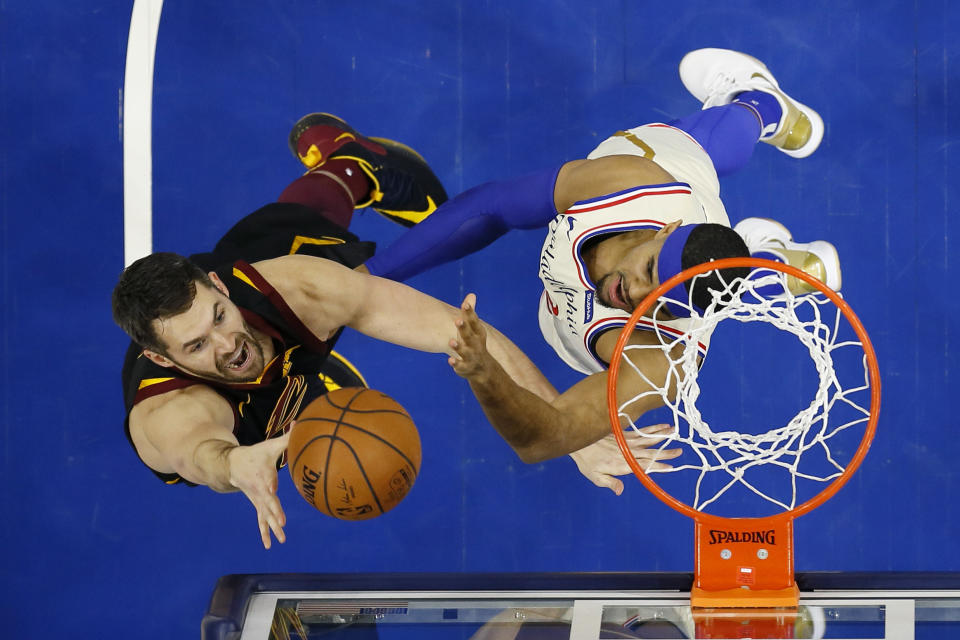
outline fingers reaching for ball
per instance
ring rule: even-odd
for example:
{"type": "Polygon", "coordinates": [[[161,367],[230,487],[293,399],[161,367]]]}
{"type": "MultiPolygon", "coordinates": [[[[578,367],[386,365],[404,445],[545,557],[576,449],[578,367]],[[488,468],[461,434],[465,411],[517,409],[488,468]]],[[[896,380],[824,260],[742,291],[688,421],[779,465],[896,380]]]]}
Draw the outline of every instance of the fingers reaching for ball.
{"type": "Polygon", "coordinates": [[[258,521],[262,542],[265,549],[271,549],[271,532],[281,544],[286,540],[283,528],[286,523],[286,517],[279,500],[275,493],[263,494],[260,500],[254,502],[257,512],[258,521]]]}
{"type": "Polygon", "coordinates": [[[256,509],[259,529],[264,548],[269,549],[271,545],[271,532],[280,543],[286,542],[283,528],[286,523],[285,514],[276,493],[278,484],[277,469],[277,460],[286,447],[290,435],[285,435],[250,446],[239,446],[231,450],[228,456],[230,479],[231,484],[244,493],[256,509]]]}

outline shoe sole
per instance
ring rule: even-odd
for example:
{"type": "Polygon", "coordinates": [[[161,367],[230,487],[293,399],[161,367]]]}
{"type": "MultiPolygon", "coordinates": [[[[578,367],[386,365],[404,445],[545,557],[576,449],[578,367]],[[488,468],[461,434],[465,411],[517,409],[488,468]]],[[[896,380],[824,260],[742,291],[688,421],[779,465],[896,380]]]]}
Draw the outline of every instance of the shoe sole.
{"type": "Polygon", "coordinates": [[[811,125],[811,130],[810,137],[806,143],[798,149],[790,150],[775,146],[776,149],[789,156],[795,158],[804,158],[809,156],[816,151],[822,141],[825,131],[825,127],[822,119],[816,111],[788,96],[784,93],[797,109],[807,117],[811,125]]]}
{"type": "Polygon", "coordinates": [[[838,292],[842,289],[842,274],[840,266],[839,256],[835,246],[831,242],[819,240],[808,243],[809,251],[821,259],[826,269],[827,276],[827,280],[824,284],[831,289],[838,292]],[[816,247],[816,251],[811,250],[816,247]]]}
{"type": "Polygon", "coordinates": [[[299,155],[297,149],[297,143],[301,135],[309,128],[315,126],[332,126],[352,135],[355,139],[361,135],[342,119],[334,115],[326,113],[311,113],[300,118],[292,128],[288,138],[288,145],[291,151],[299,161],[299,155]]]}
{"type": "Polygon", "coordinates": [[[288,138],[288,146],[295,156],[299,158],[297,150],[297,142],[304,131],[313,126],[334,126],[352,135],[356,139],[365,139],[373,141],[384,146],[392,146],[409,152],[425,163],[425,159],[415,150],[404,144],[387,138],[372,136],[363,136],[342,119],[330,113],[316,112],[302,117],[294,125],[288,138]]]}

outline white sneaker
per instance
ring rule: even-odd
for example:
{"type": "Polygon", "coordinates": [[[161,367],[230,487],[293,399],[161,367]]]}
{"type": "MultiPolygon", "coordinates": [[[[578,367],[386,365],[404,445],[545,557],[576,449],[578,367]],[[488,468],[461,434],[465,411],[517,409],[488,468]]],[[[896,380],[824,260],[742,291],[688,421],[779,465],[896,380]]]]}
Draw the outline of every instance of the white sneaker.
{"type": "Polygon", "coordinates": [[[726,49],[706,48],[688,52],[680,62],[679,71],[682,82],[689,92],[702,102],[704,109],[715,106],[728,104],[739,94],[746,91],[759,90],[772,94],[780,104],[783,114],[776,127],[768,127],[761,132],[761,141],[772,145],[791,157],[800,158],[806,157],[813,153],[821,143],[824,133],[823,121],[816,111],[791,98],[781,90],[773,75],[762,62],[746,54],[726,49]]]}
{"type": "MultiPolygon", "coordinates": [[[[815,241],[808,243],[795,243],[788,229],[776,221],[764,218],[746,218],[735,225],[734,229],[743,239],[752,254],[763,251],[772,253],[782,258],[785,263],[800,269],[819,280],[835,291],[840,291],[842,283],[841,271],[838,253],[834,245],[825,241],[815,241]]],[[[792,294],[799,295],[816,292],[816,288],[793,276],[787,276],[788,288],[792,294]]]]}

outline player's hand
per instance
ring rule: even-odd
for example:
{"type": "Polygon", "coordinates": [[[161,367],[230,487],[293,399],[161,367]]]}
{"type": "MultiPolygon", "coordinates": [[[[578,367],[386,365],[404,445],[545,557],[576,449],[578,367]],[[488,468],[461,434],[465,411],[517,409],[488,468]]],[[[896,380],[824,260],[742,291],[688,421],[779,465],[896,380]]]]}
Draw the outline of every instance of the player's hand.
{"type": "Polygon", "coordinates": [[[285,513],[276,494],[278,483],[276,461],[287,447],[290,431],[284,435],[250,446],[237,447],[228,452],[228,460],[231,484],[244,493],[256,509],[259,528],[264,549],[271,548],[271,531],[279,542],[285,542],[285,535],[283,529],[286,523],[285,513]]]}
{"type": "MultiPolygon", "coordinates": [[[[632,472],[617,443],[615,437],[612,433],[602,439],[582,449],[570,454],[582,474],[596,486],[609,488],[617,495],[621,495],[625,486],[617,476],[627,475],[632,472]]],[[[646,470],[662,470],[672,468],[661,461],[675,458],[681,455],[682,449],[669,449],[659,450],[650,448],[664,440],[673,429],[673,425],[659,424],[643,428],[638,431],[630,430],[624,433],[628,446],[641,467],[646,470]]]]}
{"type": "Polygon", "coordinates": [[[459,337],[450,340],[449,345],[456,355],[449,357],[448,362],[457,374],[465,378],[476,378],[481,377],[490,370],[490,365],[494,362],[486,347],[486,330],[482,322],[475,312],[476,296],[471,293],[466,296],[460,308],[460,315],[455,321],[459,337]]]}

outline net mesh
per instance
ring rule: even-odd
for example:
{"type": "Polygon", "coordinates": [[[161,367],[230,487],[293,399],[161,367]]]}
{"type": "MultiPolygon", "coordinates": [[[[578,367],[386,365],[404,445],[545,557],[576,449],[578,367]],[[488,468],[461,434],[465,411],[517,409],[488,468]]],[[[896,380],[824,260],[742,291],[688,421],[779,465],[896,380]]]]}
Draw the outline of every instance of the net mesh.
{"type": "MultiPolygon", "coordinates": [[[[711,289],[713,302],[701,313],[689,301],[684,305],[692,314],[686,330],[678,335],[675,327],[669,330],[654,319],[653,328],[659,344],[625,346],[620,369],[629,367],[652,388],[632,397],[618,406],[621,424],[638,429],[632,418],[631,406],[652,394],[658,395],[673,417],[673,432],[656,447],[661,451],[683,445],[694,454],[666,469],[650,469],[648,473],[695,473],[690,506],[701,512],[735,487],[743,487],[784,511],[797,507],[799,480],[825,484],[843,473],[845,460],[838,459],[831,450],[831,440],[852,429],[864,427],[870,418],[868,362],[860,341],[842,338],[843,312],[821,294],[792,295],[787,289],[786,273],[767,268],[755,269],[747,279],[724,280],[722,289],[711,289]],[[734,425],[710,425],[696,406],[701,394],[698,377],[702,344],[709,344],[709,336],[724,319],[746,323],[763,322],[794,335],[806,349],[816,369],[818,381],[812,400],[786,423],[759,433],[745,433],[734,425]],[[648,349],[660,351],[671,363],[666,380],[651,380],[641,365],[648,349]],[[776,491],[750,481],[751,469],[772,464],[787,474],[787,483],[779,483],[776,491]],[[856,370],[842,382],[835,366],[839,354],[846,351],[843,360],[853,362],[856,370]],[[820,457],[812,471],[800,462],[805,455],[820,457]]],[[[654,318],[659,317],[663,301],[654,307],[654,318]]]]}

